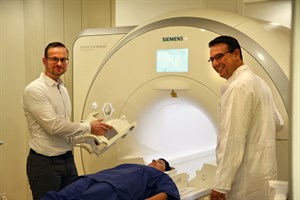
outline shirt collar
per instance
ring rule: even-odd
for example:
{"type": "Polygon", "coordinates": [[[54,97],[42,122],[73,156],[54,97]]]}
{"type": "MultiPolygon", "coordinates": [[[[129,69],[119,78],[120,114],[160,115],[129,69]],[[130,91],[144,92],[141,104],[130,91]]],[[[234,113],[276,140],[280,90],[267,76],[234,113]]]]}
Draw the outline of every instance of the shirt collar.
{"type": "Polygon", "coordinates": [[[49,77],[43,73],[41,73],[40,77],[44,79],[46,83],[50,86],[64,85],[64,81],[61,79],[57,80],[59,81],[57,82],[49,77]]]}

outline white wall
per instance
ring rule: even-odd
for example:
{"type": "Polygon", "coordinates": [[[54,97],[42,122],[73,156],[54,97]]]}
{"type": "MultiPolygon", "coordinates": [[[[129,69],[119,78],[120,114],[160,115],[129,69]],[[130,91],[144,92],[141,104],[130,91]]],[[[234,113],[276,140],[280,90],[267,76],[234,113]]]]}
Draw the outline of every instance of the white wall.
{"type": "Polygon", "coordinates": [[[131,26],[135,25],[144,24],[148,20],[164,13],[180,9],[191,8],[197,8],[212,7],[234,12],[242,12],[243,2],[242,0],[223,0],[225,1],[217,0],[116,0],[116,26],[131,26]]]}
{"type": "Polygon", "coordinates": [[[183,0],[173,0],[116,0],[116,26],[129,26],[142,24],[146,21],[152,18],[162,14],[168,12],[180,9],[191,8],[196,8],[211,7],[220,9],[228,11],[236,12],[245,16],[264,20],[276,23],[291,29],[292,1],[292,0],[263,1],[255,0],[209,0],[183,0]]]}
{"type": "Polygon", "coordinates": [[[0,140],[4,140],[4,144],[0,148],[0,193],[5,192],[12,194],[13,199],[23,199],[26,193],[26,179],[25,170],[26,144],[25,123],[22,111],[20,105],[21,96],[24,84],[25,60],[24,52],[25,46],[24,36],[23,1],[12,1],[0,0],[0,27],[1,31],[0,40],[0,120],[0,140]]]}
{"type": "MultiPolygon", "coordinates": [[[[80,31],[86,28],[103,27],[109,27],[114,25],[113,16],[112,12],[114,4],[114,0],[17,0],[0,0],[0,140],[4,141],[4,144],[0,146],[0,195],[5,192],[8,200],[22,200],[31,199],[31,192],[29,188],[26,173],[26,160],[28,152],[28,147],[27,143],[29,135],[21,104],[22,95],[24,88],[29,82],[38,77],[40,73],[45,70],[42,64],[42,58],[44,49],[47,44],[52,41],[60,41],[66,44],[70,51],[72,58],[72,47],[75,40],[80,31]]],[[[70,93],[72,94],[72,63],[70,63],[69,70],[64,77],[65,81],[70,93]]]]}
{"type": "Polygon", "coordinates": [[[283,0],[279,0],[277,1],[271,1],[248,3],[244,4],[244,15],[250,17],[254,18],[261,19],[272,22],[277,23],[288,28],[291,28],[292,10],[292,1],[283,0]]]}

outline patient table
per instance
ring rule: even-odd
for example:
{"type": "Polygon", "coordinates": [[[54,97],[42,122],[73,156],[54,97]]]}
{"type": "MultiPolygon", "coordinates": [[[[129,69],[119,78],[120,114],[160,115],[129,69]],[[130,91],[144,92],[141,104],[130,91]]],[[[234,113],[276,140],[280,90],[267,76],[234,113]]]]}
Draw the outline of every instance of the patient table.
{"type": "Polygon", "coordinates": [[[209,195],[212,185],[214,179],[214,175],[216,170],[216,165],[207,163],[204,163],[201,169],[196,171],[196,175],[192,180],[188,181],[189,177],[190,176],[186,173],[179,173],[178,174],[176,170],[172,170],[169,172],[167,172],[169,175],[173,180],[177,186],[179,190],[180,194],[182,200],[184,200],[209,199],[209,197],[205,198],[205,196],[209,195]]]}

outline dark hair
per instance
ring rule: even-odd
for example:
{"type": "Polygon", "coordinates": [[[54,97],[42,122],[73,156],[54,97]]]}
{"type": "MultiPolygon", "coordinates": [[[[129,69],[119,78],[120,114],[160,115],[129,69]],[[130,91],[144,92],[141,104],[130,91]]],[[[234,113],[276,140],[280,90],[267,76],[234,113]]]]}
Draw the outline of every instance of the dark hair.
{"type": "Polygon", "coordinates": [[[46,47],[44,53],[44,57],[47,58],[48,54],[48,49],[58,47],[62,47],[66,49],[67,51],[67,53],[69,53],[68,49],[66,47],[63,43],[59,42],[51,42],[53,43],[49,43],[46,47]]]}
{"type": "Polygon", "coordinates": [[[217,44],[221,43],[225,43],[228,47],[228,51],[231,52],[232,52],[237,49],[240,51],[240,57],[242,61],[243,59],[241,48],[239,42],[234,38],[230,36],[220,36],[218,37],[217,37],[213,40],[209,42],[209,47],[211,47],[217,44]]]}
{"type": "Polygon", "coordinates": [[[160,158],[157,160],[163,160],[165,163],[165,171],[170,171],[171,169],[171,168],[168,161],[167,162],[164,158],[160,158]]]}

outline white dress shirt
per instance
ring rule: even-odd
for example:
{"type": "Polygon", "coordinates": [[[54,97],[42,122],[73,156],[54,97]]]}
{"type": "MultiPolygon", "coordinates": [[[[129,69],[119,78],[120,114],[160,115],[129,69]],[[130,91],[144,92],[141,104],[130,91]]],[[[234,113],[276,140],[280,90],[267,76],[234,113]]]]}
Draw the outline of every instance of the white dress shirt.
{"type": "Polygon", "coordinates": [[[25,88],[23,96],[23,107],[25,115],[27,119],[28,126],[30,133],[29,147],[38,153],[48,156],[55,156],[63,154],[68,151],[72,150],[73,147],[70,141],[70,138],[86,133],[90,132],[91,128],[89,123],[80,123],[70,122],[71,110],[71,103],[67,89],[63,85],[63,81],[59,79],[59,83],[50,78],[43,73],[41,73],[40,77],[32,82],[25,88]]]}

